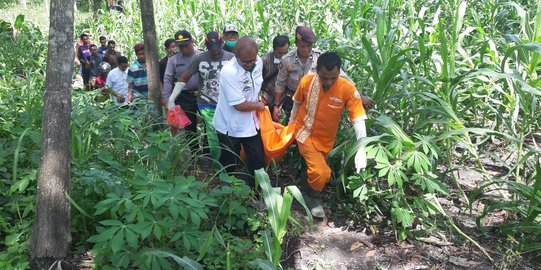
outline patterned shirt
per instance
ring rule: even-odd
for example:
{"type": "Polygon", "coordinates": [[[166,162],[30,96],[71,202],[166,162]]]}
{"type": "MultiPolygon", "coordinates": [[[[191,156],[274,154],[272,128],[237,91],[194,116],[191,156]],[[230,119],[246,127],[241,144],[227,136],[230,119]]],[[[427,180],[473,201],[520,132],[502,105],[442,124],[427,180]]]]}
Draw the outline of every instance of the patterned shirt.
{"type": "Polygon", "coordinates": [[[234,54],[223,50],[222,56],[218,59],[213,59],[209,51],[204,52],[193,57],[187,69],[192,74],[199,73],[199,89],[197,101],[199,108],[215,108],[218,101],[218,91],[221,69],[225,63],[234,57],[234,54]]]}
{"type": "Polygon", "coordinates": [[[263,98],[268,101],[273,100],[274,94],[274,90],[277,77],[278,73],[278,68],[279,64],[275,63],[275,57],[273,52],[268,52],[262,57],[263,69],[263,77],[264,81],[261,89],[263,92],[263,98]]]}
{"type": "Polygon", "coordinates": [[[148,90],[147,71],[146,66],[141,65],[137,59],[129,68],[128,70],[127,79],[128,84],[129,84],[133,83],[134,87],[133,90],[138,92],[138,93],[143,95],[148,98],[148,90]]]}

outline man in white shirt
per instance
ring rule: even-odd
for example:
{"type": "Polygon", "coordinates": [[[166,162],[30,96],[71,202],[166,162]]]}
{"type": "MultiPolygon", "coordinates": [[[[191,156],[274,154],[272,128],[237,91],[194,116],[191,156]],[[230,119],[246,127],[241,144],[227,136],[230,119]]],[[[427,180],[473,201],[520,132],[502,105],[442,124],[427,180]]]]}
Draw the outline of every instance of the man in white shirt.
{"type": "Polygon", "coordinates": [[[118,59],[118,66],[109,72],[106,83],[106,88],[108,88],[110,92],[110,96],[117,105],[124,106],[128,104],[127,98],[128,96],[127,67],[128,69],[128,59],[121,55],[118,59]]]}
{"type": "MultiPolygon", "coordinates": [[[[220,79],[218,101],[213,123],[218,135],[219,142],[225,148],[221,151],[220,162],[229,174],[233,172],[242,146],[246,155],[246,164],[251,174],[264,166],[264,152],[259,129],[259,122],[256,111],[264,109],[264,105],[259,98],[259,93],[263,81],[262,72],[263,65],[261,60],[257,55],[257,46],[255,41],[248,37],[242,37],[237,43],[235,49],[235,57],[225,64],[222,69],[220,79]]],[[[246,180],[249,186],[255,187],[253,176],[246,180]]]]}

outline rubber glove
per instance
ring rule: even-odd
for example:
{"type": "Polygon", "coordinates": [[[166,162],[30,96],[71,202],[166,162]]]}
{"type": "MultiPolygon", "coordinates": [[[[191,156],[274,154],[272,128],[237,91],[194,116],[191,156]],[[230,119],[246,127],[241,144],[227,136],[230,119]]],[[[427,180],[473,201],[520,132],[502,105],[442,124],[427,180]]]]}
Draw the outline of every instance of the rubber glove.
{"type": "Polygon", "coordinates": [[[167,106],[168,110],[174,110],[175,108],[175,100],[181,92],[185,86],[187,84],[183,82],[176,82],[172,92],[168,100],[168,104],[167,106]]]}
{"type": "MultiPolygon", "coordinates": [[[[364,146],[362,146],[357,152],[355,156],[355,164],[356,172],[359,173],[361,169],[362,169],[366,168],[367,164],[367,160],[366,153],[364,146]]],[[[356,136],[357,140],[358,140],[367,136],[365,122],[364,118],[359,120],[355,121],[354,126],[356,136]]]]}

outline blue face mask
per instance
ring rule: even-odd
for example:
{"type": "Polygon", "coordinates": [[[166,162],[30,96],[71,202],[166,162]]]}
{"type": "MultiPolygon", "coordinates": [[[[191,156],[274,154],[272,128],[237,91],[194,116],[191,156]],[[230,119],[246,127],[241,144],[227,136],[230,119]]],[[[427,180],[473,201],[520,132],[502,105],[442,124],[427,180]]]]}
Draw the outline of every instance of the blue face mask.
{"type": "Polygon", "coordinates": [[[226,40],[225,45],[230,48],[236,47],[235,46],[237,42],[238,41],[232,41],[226,40]]]}

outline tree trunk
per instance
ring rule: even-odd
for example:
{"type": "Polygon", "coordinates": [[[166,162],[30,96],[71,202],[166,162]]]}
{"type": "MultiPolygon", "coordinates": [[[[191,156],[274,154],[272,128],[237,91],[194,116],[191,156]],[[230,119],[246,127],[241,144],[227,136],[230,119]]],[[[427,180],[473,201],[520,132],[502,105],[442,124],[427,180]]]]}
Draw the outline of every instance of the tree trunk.
{"type": "Polygon", "coordinates": [[[92,6],[94,18],[98,18],[98,12],[101,7],[101,2],[103,1],[99,0],[92,0],[93,4],[93,8],[92,6]]]}
{"type": "Polygon", "coordinates": [[[157,48],[157,37],[154,17],[153,0],[140,0],[141,15],[144,41],[148,83],[149,97],[155,104],[160,115],[162,114],[161,101],[161,94],[159,76],[159,68],[157,48]]]}
{"type": "MultiPolygon", "coordinates": [[[[41,261],[53,260],[64,258],[68,255],[71,240],[70,221],[70,206],[65,193],[70,191],[70,125],[71,103],[71,78],[73,67],[74,52],[73,48],[74,24],[74,0],[51,0],[50,5],[50,21],[48,51],[46,73],[46,88],[44,94],[44,107],[42,119],[41,162],[38,181],[36,213],[29,242],[29,251],[31,259],[34,263],[41,261]]],[[[49,268],[42,265],[39,267],[49,268]]]]}

